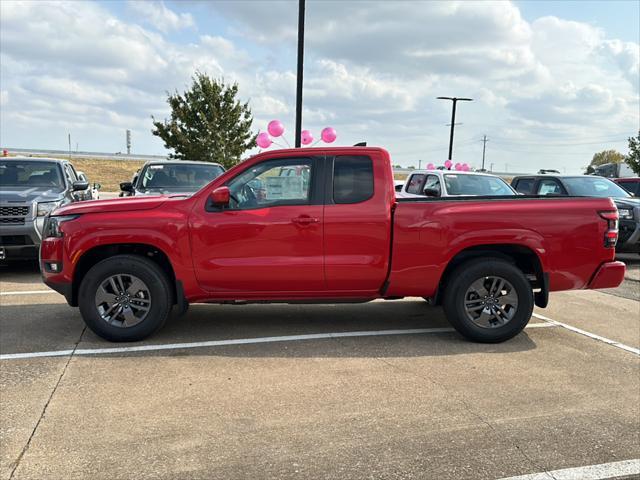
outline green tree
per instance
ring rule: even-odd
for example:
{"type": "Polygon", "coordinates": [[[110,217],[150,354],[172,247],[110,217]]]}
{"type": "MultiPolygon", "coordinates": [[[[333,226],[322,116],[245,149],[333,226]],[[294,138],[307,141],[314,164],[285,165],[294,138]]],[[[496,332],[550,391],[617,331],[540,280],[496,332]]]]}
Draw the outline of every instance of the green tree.
{"type": "Polygon", "coordinates": [[[164,141],[166,148],[174,150],[169,156],[176,159],[216,162],[228,168],[239,162],[243,153],[256,145],[256,135],[252,134],[251,127],[253,119],[248,103],[241,103],[237,98],[238,84],[225,85],[224,80],[212,79],[204,73],[196,72],[190,88],[181,95],[176,91],[173,95],[168,93],[167,101],[171,108],[171,118],[159,121],[152,117],[154,128],[151,133],[164,141]]]}
{"type": "Polygon", "coordinates": [[[637,137],[628,137],[629,154],[625,157],[625,161],[634,172],[636,175],[640,175],[640,130],[637,137]]]}
{"type": "Polygon", "coordinates": [[[619,163],[623,162],[625,158],[623,154],[615,150],[606,150],[594,154],[594,155],[590,164],[593,167],[609,163],[619,163]]]}

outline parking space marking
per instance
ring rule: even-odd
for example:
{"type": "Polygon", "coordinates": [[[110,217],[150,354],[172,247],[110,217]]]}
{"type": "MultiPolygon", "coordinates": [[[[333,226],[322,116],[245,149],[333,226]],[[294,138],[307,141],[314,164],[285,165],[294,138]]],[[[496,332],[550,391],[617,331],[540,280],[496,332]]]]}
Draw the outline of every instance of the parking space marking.
{"type": "Polygon", "coordinates": [[[43,290],[21,291],[14,291],[0,292],[0,296],[22,295],[39,294],[43,294],[54,293],[59,295],[59,293],[53,290],[49,289],[47,290],[43,290]]]}
{"type": "Polygon", "coordinates": [[[539,473],[527,474],[519,476],[503,478],[499,480],[602,480],[625,476],[640,474],[640,459],[630,459],[632,460],[621,461],[595,465],[564,469],[539,473]]]}
{"type": "MultiPolygon", "coordinates": [[[[128,347],[117,347],[53,351],[33,352],[6,354],[0,354],[0,360],[6,360],[27,359],[41,357],[55,357],[71,355],[88,355],[145,352],[151,351],[172,350],[235,345],[271,343],[336,338],[377,336],[423,334],[445,333],[454,332],[452,327],[440,327],[439,328],[407,329],[340,332],[279,336],[248,338],[182,343],[143,345],[128,347]]],[[[528,324],[527,328],[546,328],[555,326],[549,323],[528,324]]]]}
{"type": "Polygon", "coordinates": [[[532,313],[534,317],[542,320],[554,325],[588,337],[596,340],[632,353],[636,355],[640,356],[640,349],[624,344],[581,329],[552,319],[536,313],[532,313]]]}

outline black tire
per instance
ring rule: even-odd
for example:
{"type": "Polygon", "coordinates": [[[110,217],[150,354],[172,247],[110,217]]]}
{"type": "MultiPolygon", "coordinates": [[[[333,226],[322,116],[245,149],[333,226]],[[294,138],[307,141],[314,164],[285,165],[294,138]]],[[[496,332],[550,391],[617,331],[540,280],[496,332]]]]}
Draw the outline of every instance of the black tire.
{"type": "Polygon", "coordinates": [[[534,298],[531,285],[523,273],[514,265],[504,260],[495,258],[469,260],[458,267],[449,276],[449,282],[445,286],[443,306],[447,319],[458,332],[468,339],[483,343],[496,343],[505,341],[513,337],[522,331],[530,320],[534,305],[534,298]],[[506,280],[517,296],[517,308],[513,309],[512,318],[505,323],[495,322],[497,326],[480,326],[472,320],[465,306],[465,302],[469,302],[467,296],[474,283],[488,277],[496,277],[506,280]]]}
{"type": "Polygon", "coordinates": [[[138,341],[147,337],[159,329],[165,322],[171,310],[173,302],[172,288],[166,274],[157,264],[146,258],[136,255],[117,255],[103,260],[92,267],[82,280],[79,290],[79,308],[86,325],[99,336],[109,341],[120,342],[138,341]],[[142,281],[150,296],[150,306],[143,319],[131,326],[118,326],[103,319],[96,303],[96,294],[103,283],[115,275],[122,275],[128,279],[131,275],[142,281]]]}

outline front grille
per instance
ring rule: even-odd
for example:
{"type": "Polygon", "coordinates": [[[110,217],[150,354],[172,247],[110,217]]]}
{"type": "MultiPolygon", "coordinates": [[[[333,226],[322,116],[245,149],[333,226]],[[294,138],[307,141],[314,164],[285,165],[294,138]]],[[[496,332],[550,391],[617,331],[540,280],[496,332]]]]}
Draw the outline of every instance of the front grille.
{"type": "Polygon", "coordinates": [[[29,206],[0,206],[0,217],[22,216],[26,216],[29,212],[29,206]]]}
{"type": "Polygon", "coordinates": [[[28,236],[22,235],[4,235],[0,237],[0,245],[5,246],[16,246],[29,245],[33,245],[32,239],[28,236]]]}
{"type": "Polygon", "coordinates": [[[24,224],[25,222],[25,218],[23,217],[0,217],[0,224],[24,224]]]}

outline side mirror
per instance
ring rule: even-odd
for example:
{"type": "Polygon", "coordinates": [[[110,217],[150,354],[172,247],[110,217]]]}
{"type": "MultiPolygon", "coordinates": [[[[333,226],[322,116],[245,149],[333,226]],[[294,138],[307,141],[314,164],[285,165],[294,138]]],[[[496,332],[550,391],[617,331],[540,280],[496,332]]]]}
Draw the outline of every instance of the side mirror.
{"type": "Polygon", "coordinates": [[[439,189],[429,188],[425,188],[423,192],[425,196],[430,197],[440,197],[441,195],[441,193],[439,189]]]}
{"type": "Polygon", "coordinates": [[[211,200],[214,205],[219,207],[223,207],[228,205],[230,201],[230,191],[227,186],[223,186],[215,189],[211,192],[210,197],[211,200]]]}
{"type": "Polygon", "coordinates": [[[120,183],[120,189],[124,192],[132,193],[134,192],[134,188],[132,182],[124,182],[120,183]]]}
{"type": "Polygon", "coordinates": [[[97,183],[94,183],[93,185],[93,189],[98,190],[102,189],[101,188],[101,184],[97,183]]]}
{"type": "Polygon", "coordinates": [[[72,190],[75,191],[83,191],[88,189],[90,184],[86,181],[74,181],[72,185],[72,190]]]}

